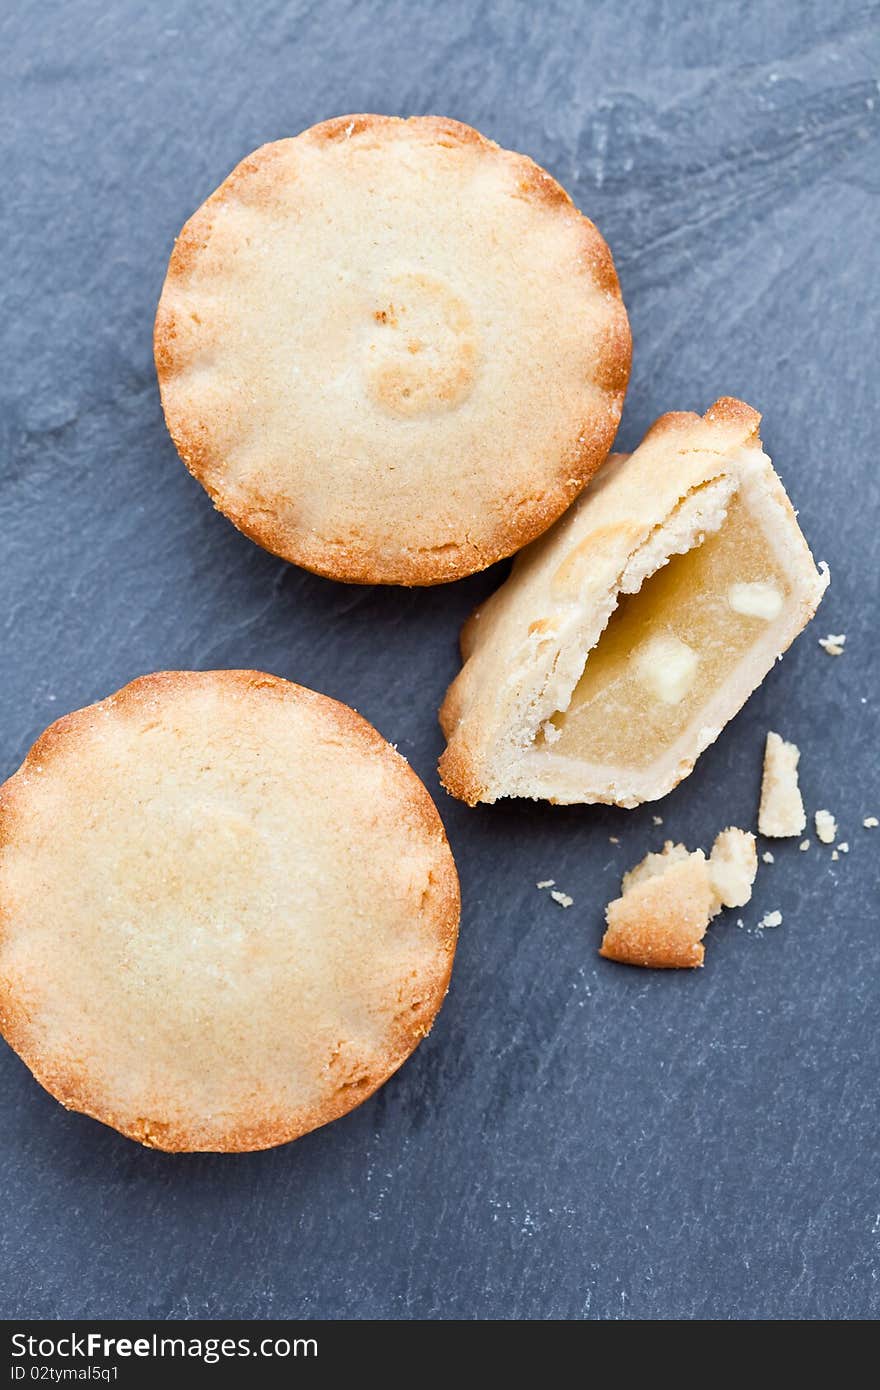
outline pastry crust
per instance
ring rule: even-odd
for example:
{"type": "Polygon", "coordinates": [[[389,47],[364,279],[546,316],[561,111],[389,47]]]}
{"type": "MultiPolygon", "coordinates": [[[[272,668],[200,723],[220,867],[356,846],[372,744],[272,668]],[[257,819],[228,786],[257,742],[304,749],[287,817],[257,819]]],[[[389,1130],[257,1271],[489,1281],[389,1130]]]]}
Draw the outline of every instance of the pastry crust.
{"type": "Polygon", "coordinates": [[[621,895],[606,908],[607,926],[599,954],[618,963],[655,968],[693,968],[703,965],[705,950],[702,941],[711,921],[723,907],[740,907],[748,904],[757,870],[755,836],[736,827],[728,827],[717,836],[708,860],[701,848],[690,853],[684,845],[667,841],[661,853],[650,853],[622,878],[621,895]]]}
{"type": "Polygon", "coordinates": [[[769,730],[766,740],[759,813],[759,831],[764,836],[780,838],[801,835],[806,825],[806,814],[799,786],[797,769],[801,750],[794,744],[786,741],[777,733],[769,730]]]}
{"type": "Polygon", "coordinates": [[[735,827],[728,827],[716,837],[709,860],[709,866],[713,887],[721,905],[725,907],[743,907],[750,901],[752,888],[757,872],[758,863],[755,835],[735,827]]]}
{"type": "Polygon", "coordinates": [[[164,672],[138,679],[104,701],[61,718],[39,738],[17,773],[0,789],[0,1028],[43,1086],[66,1107],[88,1114],[147,1146],[173,1151],[262,1149],[286,1142],[350,1111],[387,1080],[428,1032],[448,986],[459,918],[458,879],[443,827],[429,794],[401,756],[354,710],[282,679],[255,671],[164,672]]]}
{"type": "Polygon", "coordinates": [[[611,254],[599,232],[546,172],[523,155],[502,149],[469,127],[443,118],[351,115],[263,147],[244,160],[184,226],[171,257],[154,327],[155,356],[165,419],[182,459],[232,523],[261,546],[316,573],[351,582],[426,585],[460,578],[510,554],[545,530],[566,508],[604,460],[613,441],[629,376],[631,337],[611,254]]]}
{"type": "Polygon", "coordinates": [[[670,854],[668,866],[662,871],[642,877],[625,887],[621,897],[610,903],[606,910],[607,927],[599,952],[604,957],[621,963],[654,968],[694,968],[702,965],[705,953],[702,940],[717,903],[703,850],[689,854],[670,854]]]}
{"type": "Polygon", "coordinates": [[[596,480],[551,530],[517,557],[510,578],[468,619],[461,637],[463,668],[449,688],[439,715],[448,745],[440,761],[441,779],[449,792],[470,804],[514,795],[563,803],[602,802],[631,806],[666,795],[687,773],[813,614],[827,583],[827,573],[818,573],[783,487],[759,443],[759,413],[741,401],[722,397],[702,416],[677,412],[659,418],[632,456],[612,455],[596,480]],[[557,711],[566,711],[589,653],[597,643],[623,593],[633,594],[674,555],[689,551],[722,524],[734,496],[746,502],[791,585],[791,597],[701,715],[700,728],[687,731],[664,757],[641,772],[557,756],[551,739],[537,738],[557,711]]]}
{"type": "Polygon", "coordinates": [[[833,814],[826,809],[820,809],[815,812],[814,821],[817,836],[822,844],[833,844],[838,832],[837,821],[833,814]]]}

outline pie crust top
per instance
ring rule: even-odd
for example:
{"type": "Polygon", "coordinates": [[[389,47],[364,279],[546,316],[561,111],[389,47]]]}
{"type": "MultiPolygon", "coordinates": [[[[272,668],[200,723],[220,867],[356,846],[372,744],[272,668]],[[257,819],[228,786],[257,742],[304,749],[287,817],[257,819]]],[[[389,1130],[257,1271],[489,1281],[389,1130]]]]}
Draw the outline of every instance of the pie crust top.
{"type": "Polygon", "coordinates": [[[335,119],[261,148],[244,160],[188,221],[175,244],[155,321],[155,356],[166,421],[183,461],[237,527],[268,550],[323,575],[363,583],[434,584],[481,570],[539,535],[562,513],[608,454],[620,416],[630,366],[630,332],[611,255],[599,232],[548,173],[524,156],[500,148],[467,126],[439,117],[356,115],[335,119]]]}
{"type": "Polygon", "coordinates": [[[251,1150],[286,1142],[355,1108],[393,1073],[427,1033],[447,989],[456,942],[460,898],[455,867],[437,811],[414,771],[368,723],[348,707],[289,682],[255,671],[166,672],[137,679],[110,698],[60,719],[39,738],[20,769],[0,790],[0,1025],[6,1038],[52,1096],[151,1147],[173,1150],[251,1150]]]}

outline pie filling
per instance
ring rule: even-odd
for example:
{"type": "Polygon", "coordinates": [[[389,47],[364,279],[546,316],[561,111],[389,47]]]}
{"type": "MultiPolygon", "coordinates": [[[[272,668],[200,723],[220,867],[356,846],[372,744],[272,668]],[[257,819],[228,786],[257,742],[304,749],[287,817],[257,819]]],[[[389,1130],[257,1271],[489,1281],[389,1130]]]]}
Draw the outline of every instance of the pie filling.
{"type": "Polygon", "coordinates": [[[595,647],[591,650],[567,711],[555,713],[549,722],[556,731],[539,734],[537,745],[574,759],[642,770],[667,751],[698,716],[784,605],[791,590],[784,573],[770,551],[761,527],[739,495],[733,497],[721,528],[687,553],[673,556],[632,595],[623,595],[595,647]]]}

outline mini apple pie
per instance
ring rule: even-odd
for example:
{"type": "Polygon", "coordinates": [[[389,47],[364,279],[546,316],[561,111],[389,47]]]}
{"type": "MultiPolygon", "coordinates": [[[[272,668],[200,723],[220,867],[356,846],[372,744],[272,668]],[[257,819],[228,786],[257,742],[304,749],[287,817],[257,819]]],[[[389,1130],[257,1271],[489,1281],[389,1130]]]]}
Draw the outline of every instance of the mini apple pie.
{"type": "Polygon", "coordinates": [[[548,533],[521,553],[507,582],[467,621],[462,636],[463,668],[449,690],[439,716],[449,743],[440,761],[441,780],[451,793],[471,804],[515,795],[564,803],[602,802],[630,806],[663,797],[686,775],[812,616],[828,582],[827,566],[816,567],[779,478],[761,447],[758,412],[737,399],[722,398],[704,416],[675,412],[659,418],[632,456],[612,455],[595,482],[548,533]]]}

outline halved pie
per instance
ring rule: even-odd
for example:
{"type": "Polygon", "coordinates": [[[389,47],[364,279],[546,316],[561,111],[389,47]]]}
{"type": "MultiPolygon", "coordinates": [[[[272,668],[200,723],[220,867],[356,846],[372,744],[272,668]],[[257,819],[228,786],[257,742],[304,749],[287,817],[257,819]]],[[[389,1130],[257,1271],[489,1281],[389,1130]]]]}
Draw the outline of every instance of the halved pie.
{"type": "Polygon", "coordinates": [[[463,668],[448,690],[439,718],[449,743],[440,761],[441,779],[451,793],[471,804],[515,795],[564,803],[602,802],[630,806],[664,797],[690,770],[814,614],[828,580],[827,566],[816,566],[779,477],[761,446],[758,412],[739,400],[722,397],[705,414],[670,413],[657,420],[633,455],[612,455],[595,481],[548,533],[519,554],[509,579],[468,619],[462,634],[463,668]]]}

